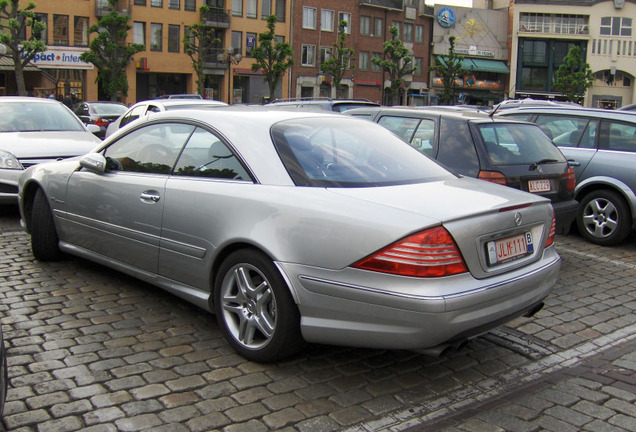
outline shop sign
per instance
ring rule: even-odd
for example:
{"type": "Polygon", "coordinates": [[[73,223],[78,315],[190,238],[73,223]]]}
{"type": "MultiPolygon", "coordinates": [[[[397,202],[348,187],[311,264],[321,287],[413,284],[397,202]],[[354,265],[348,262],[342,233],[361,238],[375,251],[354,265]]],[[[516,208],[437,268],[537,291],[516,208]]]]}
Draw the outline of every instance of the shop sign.
{"type": "Polygon", "coordinates": [[[53,47],[49,46],[46,51],[38,53],[30,63],[35,66],[42,68],[71,69],[94,69],[94,65],[91,63],[81,61],[79,57],[82,53],[90,51],[87,49],[68,47],[53,47]]]}
{"type": "Polygon", "coordinates": [[[479,50],[471,47],[470,49],[454,49],[455,53],[462,55],[480,56],[483,57],[493,57],[495,56],[495,52],[493,51],[479,50]]]}
{"type": "Polygon", "coordinates": [[[443,7],[443,8],[439,10],[437,17],[437,21],[439,25],[445,28],[449,28],[453,26],[455,22],[455,13],[451,8],[447,7],[443,7]]]}

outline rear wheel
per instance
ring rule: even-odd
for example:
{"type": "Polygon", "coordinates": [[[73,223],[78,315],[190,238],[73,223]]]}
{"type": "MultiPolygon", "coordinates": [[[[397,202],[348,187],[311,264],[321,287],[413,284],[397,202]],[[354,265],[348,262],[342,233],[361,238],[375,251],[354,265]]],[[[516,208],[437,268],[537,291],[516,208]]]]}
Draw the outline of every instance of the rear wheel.
{"type": "Polygon", "coordinates": [[[246,249],[234,252],[227,257],[220,267],[215,284],[215,310],[220,327],[226,338],[238,353],[249,360],[260,362],[274,361],[291,355],[302,349],[304,344],[300,331],[300,315],[297,307],[282,276],[269,258],[260,252],[246,249]]]}
{"type": "Polygon", "coordinates": [[[59,250],[59,240],[55,226],[52,213],[46,196],[42,190],[38,189],[35,195],[32,212],[31,223],[31,241],[32,251],[35,258],[41,261],[54,261],[59,260],[63,257],[63,253],[59,250]]]}
{"type": "Polygon", "coordinates": [[[631,216],[626,202],[618,193],[607,190],[599,190],[588,193],[581,201],[579,205],[579,212],[577,216],[577,226],[579,231],[586,239],[592,243],[605,246],[615,245],[625,240],[631,231],[631,216]]]}

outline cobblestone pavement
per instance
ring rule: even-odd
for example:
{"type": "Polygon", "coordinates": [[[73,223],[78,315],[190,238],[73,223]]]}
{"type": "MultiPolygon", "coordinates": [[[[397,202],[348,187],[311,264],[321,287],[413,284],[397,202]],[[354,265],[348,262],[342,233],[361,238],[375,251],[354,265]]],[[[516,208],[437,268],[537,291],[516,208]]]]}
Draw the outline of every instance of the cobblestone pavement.
{"type": "Polygon", "coordinates": [[[634,342],[636,338],[636,239],[616,248],[597,248],[575,236],[557,237],[557,247],[564,261],[559,282],[543,310],[533,318],[523,318],[469,342],[464,349],[436,359],[410,352],[312,345],[300,355],[278,364],[251,363],[236,355],[222,337],[213,316],[161,290],[95,264],[74,257],[58,263],[39,263],[31,255],[27,234],[5,230],[0,235],[0,315],[8,352],[10,385],[4,420],[9,431],[213,431],[380,431],[423,430],[499,431],[636,430],[636,395],[634,342]]]}

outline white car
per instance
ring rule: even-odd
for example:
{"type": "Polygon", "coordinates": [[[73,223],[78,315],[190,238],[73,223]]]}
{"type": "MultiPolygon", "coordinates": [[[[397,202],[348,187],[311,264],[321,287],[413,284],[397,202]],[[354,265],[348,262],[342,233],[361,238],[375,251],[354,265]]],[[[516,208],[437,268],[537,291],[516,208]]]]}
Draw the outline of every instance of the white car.
{"type": "Polygon", "coordinates": [[[92,133],[100,131],[96,125],[85,126],[73,112],[60,102],[43,98],[2,96],[0,100],[0,204],[17,204],[18,184],[18,177],[27,167],[40,163],[86,154],[102,142],[92,133]]]}
{"type": "Polygon", "coordinates": [[[127,111],[116,120],[111,122],[108,126],[104,137],[108,137],[124,126],[140,117],[153,113],[168,111],[179,109],[194,109],[206,107],[219,107],[228,106],[226,103],[214,100],[203,99],[181,98],[164,99],[157,99],[142,101],[135,104],[127,111]]]}

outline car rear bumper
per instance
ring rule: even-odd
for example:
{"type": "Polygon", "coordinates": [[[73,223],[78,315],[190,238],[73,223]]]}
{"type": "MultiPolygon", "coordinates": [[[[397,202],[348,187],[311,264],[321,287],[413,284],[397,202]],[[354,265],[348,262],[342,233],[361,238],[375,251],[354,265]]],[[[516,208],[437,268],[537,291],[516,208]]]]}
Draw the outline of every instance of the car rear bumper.
{"type": "Polygon", "coordinates": [[[578,209],[578,201],[574,200],[552,203],[555,214],[556,224],[556,234],[568,234],[571,227],[576,217],[578,209]]]}

